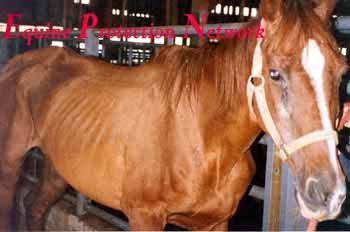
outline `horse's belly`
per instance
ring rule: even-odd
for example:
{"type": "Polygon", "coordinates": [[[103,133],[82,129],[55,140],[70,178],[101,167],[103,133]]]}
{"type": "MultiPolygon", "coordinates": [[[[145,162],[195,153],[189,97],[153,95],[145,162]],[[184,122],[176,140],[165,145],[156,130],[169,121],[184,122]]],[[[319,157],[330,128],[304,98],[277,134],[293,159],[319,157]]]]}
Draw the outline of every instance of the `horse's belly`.
{"type": "Polygon", "coordinates": [[[111,153],[103,152],[102,151],[93,153],[89,151],[85,153],[72,153],[68,152],[64,154],[47,153],[57,171],[73,188],[94,200],[100,203],[116,209],[120,209],[120,200],[122,196],[122,184],[124,169],[122,156],[111,153]]]}
{"type": "Polygon", "coordinates": [[[92,101],[83,108],[79,105],[75,108],[68,109],[73,106],[67,105],[56,109],[57,115],[51,117],[47,117],[40,133],[42,149],[50,159],[58,172],[69,184],[79,191],[96,201],[114,208],[119,208],[119,201],[121,197],[124,168],[124,150],[118,130],[107,107],[105,107],[106,101],[101,104],[92,101]],[[69,110],[69,114],[64,113],[69,110]]]}

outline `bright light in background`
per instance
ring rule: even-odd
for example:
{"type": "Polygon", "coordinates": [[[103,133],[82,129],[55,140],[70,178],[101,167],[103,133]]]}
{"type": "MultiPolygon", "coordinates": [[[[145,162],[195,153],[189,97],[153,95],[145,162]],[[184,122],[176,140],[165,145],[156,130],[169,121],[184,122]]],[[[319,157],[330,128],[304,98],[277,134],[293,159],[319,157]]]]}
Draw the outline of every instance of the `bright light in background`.
{"type": "MultiPolygon", "coordinates": [[[[46,30],[50,29],[46,26],[42,26],[26,25],[19,25],[19,30],[20,32],[24,32],[26,30],[30,29],[34,30],[35,29],[42,30],[46,30]]],[[[63,27],[61,26],[53,26],[52,29],[63,30],[63,27]]],[[[12,27],[13,32],[15,31],[14,29],[16,28],[12,27]]],[[[6,29],[6,26],[5,27],[6,29]]]]}
{"type": "Polygon", "coordinates": [[[117,41],[118,42],[122,40],[118,37],[113,37],[109,39],[112,41],[117,41]]]}
{"type": "Polygon", "coordinates": [[[256,8],[252,8],[251,11],[251,16],[253,17],[257,17],[257,9],[256,8]]]}
{"type": "Polygon", "coordinates": [[[232,15],[233,13],[233,8],[234,10],[233,6],[230,6],[229,9],[229,15],[232,15]]]}
{"type": "Polygon", "coordinates": [[[86,5],[90,4],[90,0],[81,0],[81,4],[85,4],[86,5]]]}
{"type": "Polygon", "coordinates": [[[221,4],[217,4],[216,7],[216,14],[221,14],[222,9],[222,5],[221,4]]]}
{"type": "Polygon", "coordinates": [[[183,43],[183,38],[181,37],[176,37],[175,40],[175,44],[177,45],[181,45],[182,47],[183,43]]]}
{"type": "Polygon", "coordinates": [[[243,10],[243,16],[249,16],[250,9],[248,7],[244,7],[243,10]]]}
{"type": "Polygon", "coordinates": [[[144,38],[140,37],[136,38],[134,37],[130,37],[132,38],[128,38],[128,42],[141,43],[151,43],[151,39],[149,38],[144,38]]]}
{"type": "Polygon", "coordinates": [[[27,25],[20,25],[19,27],[19,31],[22,32],[29,29],[33,29],[33,26],[27,25]]]}
{"type": "Polygon", "coordinates": [[[165,39],[163,35],[162,37],[158,38],[154,38],[154,44],[165,44],[165,39]]]}
{"type": "Polygon", "coordinates": [[[126,10],[124,10],[124,16],[127,16],[128,15],[128,11],[126,10]]]}
{"type": "Polygon", "coordinates": [[[79,48],[81,49],[85,49],[85,43],[79,43],[79,48]]]}
{"type": "Polygon", "coordinates": [[[240,12],[240,9],[237,5],[235,8],[235,15],[238,16],[240,12]]]}
{"type": "Polygon", "coordinates": [[[225,6],[223,9],[224,16],[225,15],[229,14],[228,13],[228,6],[225,6]]]}
{"type": "Polygon", "coordinates": [[[64,45],[63,41],[52,41],[51,44],[51,46],[56,47],[63,47],[64,45]]]}
{"type": "Polygon", "coordinates": [[[215,13],[215,9],[212,9],[211,12],[213,15],[215,13]]]}
{"type": "Polygon", "coordinates": [[[187,46],[190,46],[191,44],[191,38],[187,38],[186,43],[187,46]]]}
{"type": "Polygon", "coordinates": [[[151,16],[149,14],[145,14],[145,17],[148,18],[151,16]]]}
{"type": "MultiPolygon", "coordinates": [[[[51,27],[54,29],[58,29],[62,31],[64,28],[61,26],[55,26],[51,27]]],[[[46,27],[41,27],[43,28],[48,28],[46,27]]],[[[36,27],[39,28],[40,28],[40,27],[36,27]]]]}
{"type": "Polygon", "coordinates": [[[80,0],[74,0],[75,5],[76,4],[80,3],[80,0]]]}
{"type": "Polygon", "coordinates": [[[345,48],[341,48],[341,51],[342,55],[346,56],[347,54],[347,49],[345,48]]]}
{"type": "Polygon", "coordinates": [[[112,15],[120,15],[120,10],[118,9],[112,9],[112,15]]]}
{"type": "MultiPolygon", "coordinates": [[[[6,30],[7,24],[5,23],[0,23],[0,32],[5,32],[6,30]]],[[[11,29],[11,32],[15,32],[15,28],[13,26],[11,29]]]]}

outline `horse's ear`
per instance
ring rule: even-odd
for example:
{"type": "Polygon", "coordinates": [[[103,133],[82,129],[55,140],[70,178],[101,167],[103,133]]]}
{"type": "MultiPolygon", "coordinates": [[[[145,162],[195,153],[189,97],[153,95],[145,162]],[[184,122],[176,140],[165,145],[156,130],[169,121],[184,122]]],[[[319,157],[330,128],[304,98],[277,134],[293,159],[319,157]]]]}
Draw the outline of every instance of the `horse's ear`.
{"type": "Polygon", "coordinates": [[[260,15],[267,21],[273,22],[276,19],[281,15],[281,10],[282,0],[261,0],[260,7],[260,15]]]}
{"type": "Polygon", "coordinates": [[[312,0],[312,4],[314,5],[314,10],[316,14],[320,17],[322,21],[327,22],[332,14],[335,8],[336,2],[338,1],[334,0],[312,0]]]}

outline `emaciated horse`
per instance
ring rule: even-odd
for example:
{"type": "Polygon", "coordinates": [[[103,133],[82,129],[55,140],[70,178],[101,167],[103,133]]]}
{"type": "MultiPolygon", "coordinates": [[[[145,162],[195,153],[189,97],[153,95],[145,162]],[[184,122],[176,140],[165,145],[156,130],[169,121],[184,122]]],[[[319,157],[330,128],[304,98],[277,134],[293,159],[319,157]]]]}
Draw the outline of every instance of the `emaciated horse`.
{"type": "Polygon", "coordinates": [[[195,49],[176,47],[165,48],[149,63],[137,68],[116,67],[98,60],[76,55],[66,49],[52,48],[34,51],[17,57],[10,61],[0,78],[0,230],[10,228],[10,214],[17,180],[26,151],[35,146],[41,148],[47,158],[42,182],[39,189],[32,194],[27,213],[30,229],[42,229],[44,215],[50,205],[57,200],[68,184],[97,202],[122,211],[127,215],[132,230],[161,230],[167,222],[194,230],[226,230],[230,218],[234,213],[255,172],[255,165],[249,151],[250,146],[262,130],[271,134],[281,152],[281,157],[287,162],[296,178],[297,199],[303,215],[309,219],[323,220],[335,218],[339,214],[345,195],[344,178],[336,157],[336,139],[333,131],[338,106],[337,91],[340,78],[345,69],[345,64],[327,27],[328,18],[334,7],[334,1],[262,0],[260,21],[266,30],[266,38],[258,40],[229,40],[195,49]]]}

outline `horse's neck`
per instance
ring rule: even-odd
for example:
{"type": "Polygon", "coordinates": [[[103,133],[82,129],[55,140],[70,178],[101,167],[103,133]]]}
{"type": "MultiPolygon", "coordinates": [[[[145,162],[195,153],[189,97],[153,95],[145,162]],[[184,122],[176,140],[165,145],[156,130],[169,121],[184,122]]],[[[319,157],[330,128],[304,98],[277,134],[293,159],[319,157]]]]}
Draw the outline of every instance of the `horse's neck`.
{"type": "MultiPolygon", "coordinates": [[[[221,82],[231,86],[222,86],[216,89],[216,100],[208,100],[213,102],[212,107],[213,111],[217,110],[218,117],[217,117],[222,125],[222,130],[228,136],[227,138],[233,146],[237,146],[237,150],[243,148],[247,149],[254,141],[259,134],[261,130],[257,124],[250,118],[246,89],[248,78],[251,73],[253,54],[255,50],[256,42],[255,40],[242,40],[240,41],[236,40],[232,51],[226,52],[225,55],[229,57],[222,57],[222,62],[226,63],[226,66],[214,67],[218,69],[223,68],[227,70],[218,70],[214,73],[220,73],[217,75],[224,75],[216,78],[227,78],[221,82]],[[226,96],[220,96],[220,92],[225,91],[226,96]],[[230,95],[226,95],[229,91],[230,95]]],[[[215,98],[213,94],[207,93],[207,98],[215,98]]],[[[212,86],[213,93],[215,87],[212,86]]]]}

